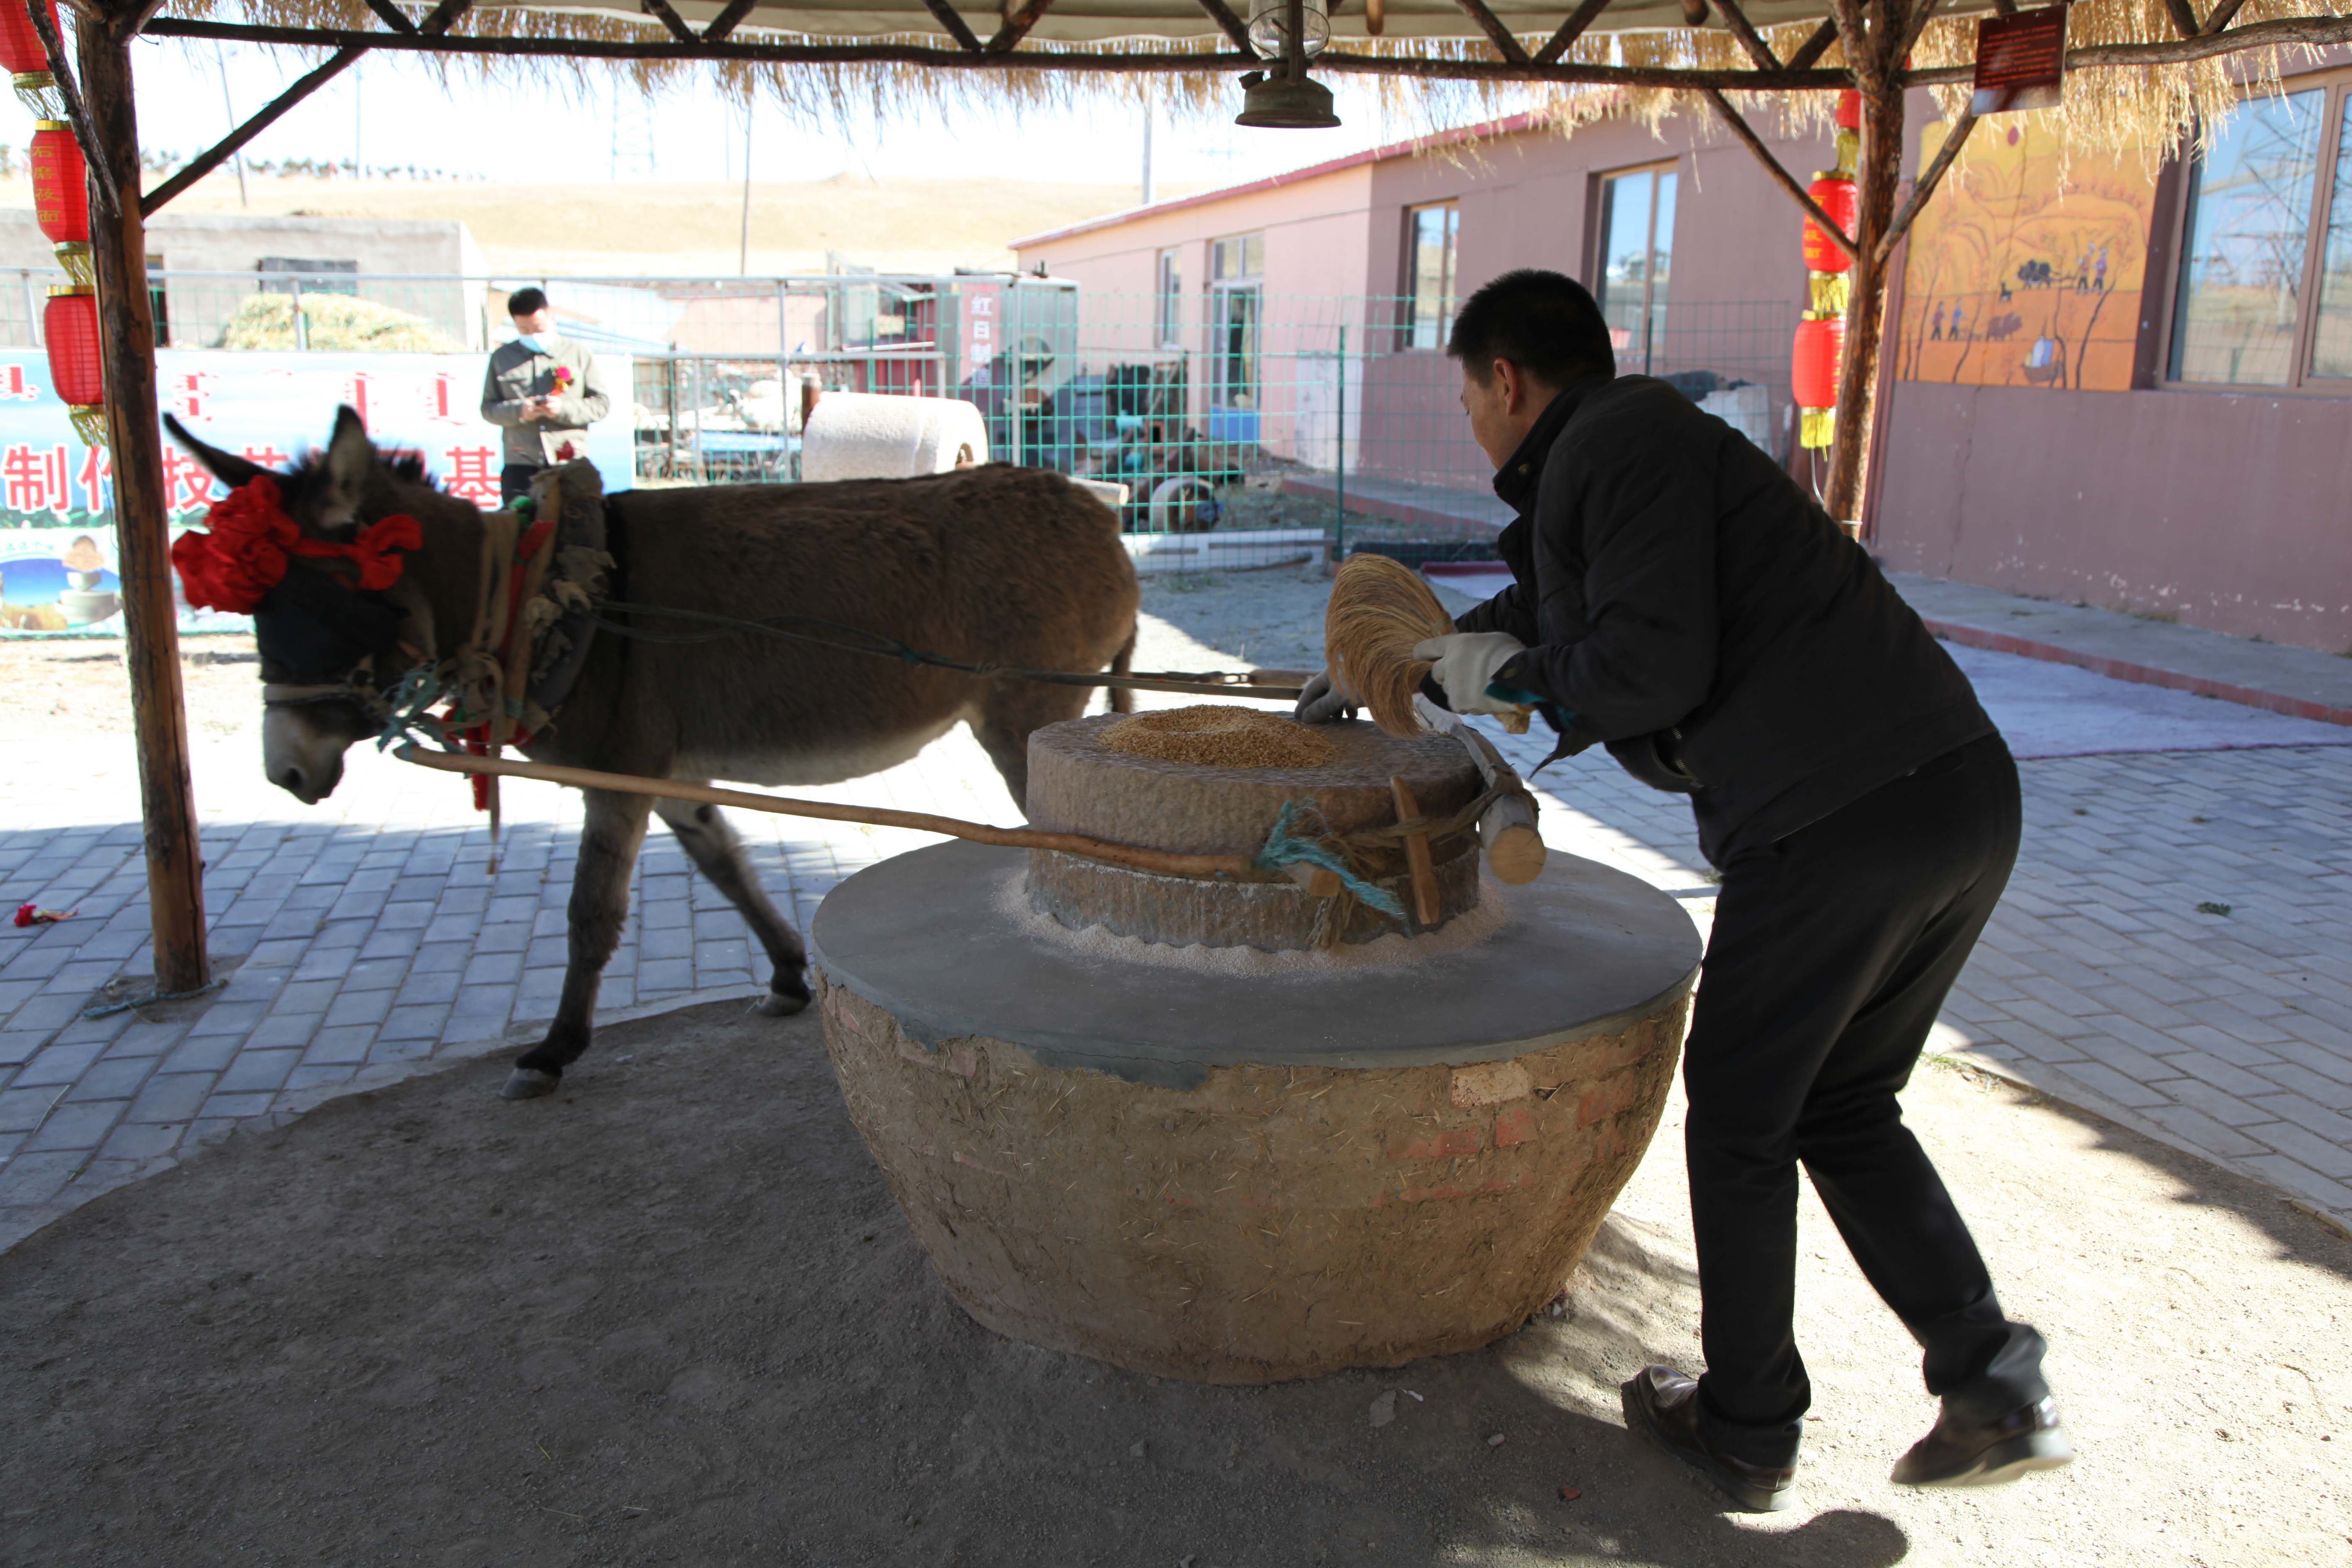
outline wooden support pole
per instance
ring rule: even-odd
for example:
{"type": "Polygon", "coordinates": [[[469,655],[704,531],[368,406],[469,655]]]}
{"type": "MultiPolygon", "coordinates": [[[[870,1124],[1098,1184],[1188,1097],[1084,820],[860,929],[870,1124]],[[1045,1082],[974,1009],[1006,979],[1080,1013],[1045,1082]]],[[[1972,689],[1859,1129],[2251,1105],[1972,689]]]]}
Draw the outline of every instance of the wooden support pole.
{"type": "MultiPolygon", "coordinates": [[[[118,214],[93,217],[92,231],[126,641],[125,655],[134,716],[157,989],[166,994],[194,991],[209,983],[198,829],[194,802],[170,564],[152,306],[147,279],[143,219],[137,201],[124,201],[118,214]]],[[[98,141],[118,190],[136,191],[140,167],[130,45],[100,26],[85,22],[77,28],[79,63],[98,141]]]]}
{"type": "Polygon", "coordinates": [[[974,52],[982,51],[986,47],[947,0],[926,0],[926,5],[933,16],[962,48],[974,52]]]}
{"type": "Polygon", "coordinates": [[[988,53],[1001,55],[1012,51],[1052,7],[1055,0],[1023,0],[1017,6],[1007,1],[1002,27],[984,46],[988,53]]]}
{"type": "Polygon", "coordinates": [[[1832,520],[1858,525],[1881,343],[1886,275],[1893,248],[1879,243],[1891,230],[1903,149],[1906,90],[1898,72],[1882,72],[1875,86],[1863,89],[1861,135],[1856,174],[1856,257],[1852,268],[1844,346],[1824,503],[1832,520]]]}
{"type": "Polygon", "coordinates": [[[1740,8],[1737,0],[1714,0],[1715,8],[1719,12],[1753,64],[1760,70],[1775,70],[1780,68],[1780,63],[1769,46],[1740,8]]]}

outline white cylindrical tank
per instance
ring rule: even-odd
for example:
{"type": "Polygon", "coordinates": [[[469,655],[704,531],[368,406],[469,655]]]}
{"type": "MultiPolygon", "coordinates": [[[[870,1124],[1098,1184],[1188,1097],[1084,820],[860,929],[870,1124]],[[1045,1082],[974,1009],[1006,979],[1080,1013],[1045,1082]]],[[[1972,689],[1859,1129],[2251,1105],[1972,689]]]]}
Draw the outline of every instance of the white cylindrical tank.
{"type": "Polygon", "coordinates": [[[976,405],[963,400],[827,391],[807,416],[803,435],[802,478],[811,482],[859,479],[896,479],[946,472],[962,464],[985,464],[989,456],[986,426],[976,405]]]}

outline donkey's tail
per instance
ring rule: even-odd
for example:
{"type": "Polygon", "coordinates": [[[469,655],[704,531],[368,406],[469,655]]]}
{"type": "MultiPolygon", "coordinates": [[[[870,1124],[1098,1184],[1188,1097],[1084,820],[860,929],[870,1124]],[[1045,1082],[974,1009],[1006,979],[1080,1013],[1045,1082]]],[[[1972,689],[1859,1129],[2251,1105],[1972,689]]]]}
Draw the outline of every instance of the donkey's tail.
{"type": "MultiPolygon", "coordinates": [[[[1137,646],[1138,630],[1132,628],[1129,637],[1114,657],[1109,673],[1116,677],[1123,678],[1130,674],[1133,656],[1137,646]]],[[[1110,712],[1125,715],[1134,712],[1132,689],[1121,687],[1115,687],[1108,689],[1108,698],[1110,712]]]]}

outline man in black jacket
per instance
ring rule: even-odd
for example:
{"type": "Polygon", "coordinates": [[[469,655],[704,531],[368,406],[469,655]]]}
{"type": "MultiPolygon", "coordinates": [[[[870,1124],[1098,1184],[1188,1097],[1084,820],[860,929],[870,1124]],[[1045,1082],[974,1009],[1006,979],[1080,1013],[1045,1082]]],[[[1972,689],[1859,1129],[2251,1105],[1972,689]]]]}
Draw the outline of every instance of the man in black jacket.
{"type": "MultiPolygon", "coordinates": [[[[1702,849],[1723,878],[1685,1055],[1686,1153],[1703,1297],[1704,1377],[1654,1365],[1622,1386],[1627,1422],[1751,1510],[1788,1507],[1810,1388],[1792,1328],[1800,1160],[1864,1272],[1919,1342],[1940,1418],[1894,1469],[1898,1483],[1987,1485],[2072,1458],[2040,1367],[2044,1342],[2029,1325],[2006,1321],[1979,1254],[1932,1165],[1901,1120],[1896,1096],[2008,879],[2021,820],[2016,767],[1967,680],[1855,543],[1769,457],[1661,380],[1616,374],[1607,327],[1589,292],[1555,272],[1517,271],[1495,279],[1464,303],[1450,337],[1474,437],[1497,468],[1495,490],[1519,513],[1497,542],[1515,584],[1415,650],[1456,712],[1535,706],[1559,732],[1555,758],[1601,744],[1644,783],[1691,795],[1702,849]]],[[[1301,720],[1329,719],[1346,700],[1320,677],[1299,704],[1301,720]]]]}

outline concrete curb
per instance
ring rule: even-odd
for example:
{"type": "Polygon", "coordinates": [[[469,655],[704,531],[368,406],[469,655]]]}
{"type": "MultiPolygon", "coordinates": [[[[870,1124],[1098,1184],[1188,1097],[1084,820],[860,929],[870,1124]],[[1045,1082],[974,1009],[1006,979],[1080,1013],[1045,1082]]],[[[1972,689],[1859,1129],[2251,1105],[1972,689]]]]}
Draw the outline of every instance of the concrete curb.
{"type": "Polygon", "coordinates": [[[2210,697],[2289,716],[2352,727],[2352,707],[2319,702],[2160,668],[2084,652],[2052,643],[1992,631],[1963,623],[1922,617],[1931,634],[1964,646],[2069,665],[2116,679],[2210,697]]]}

